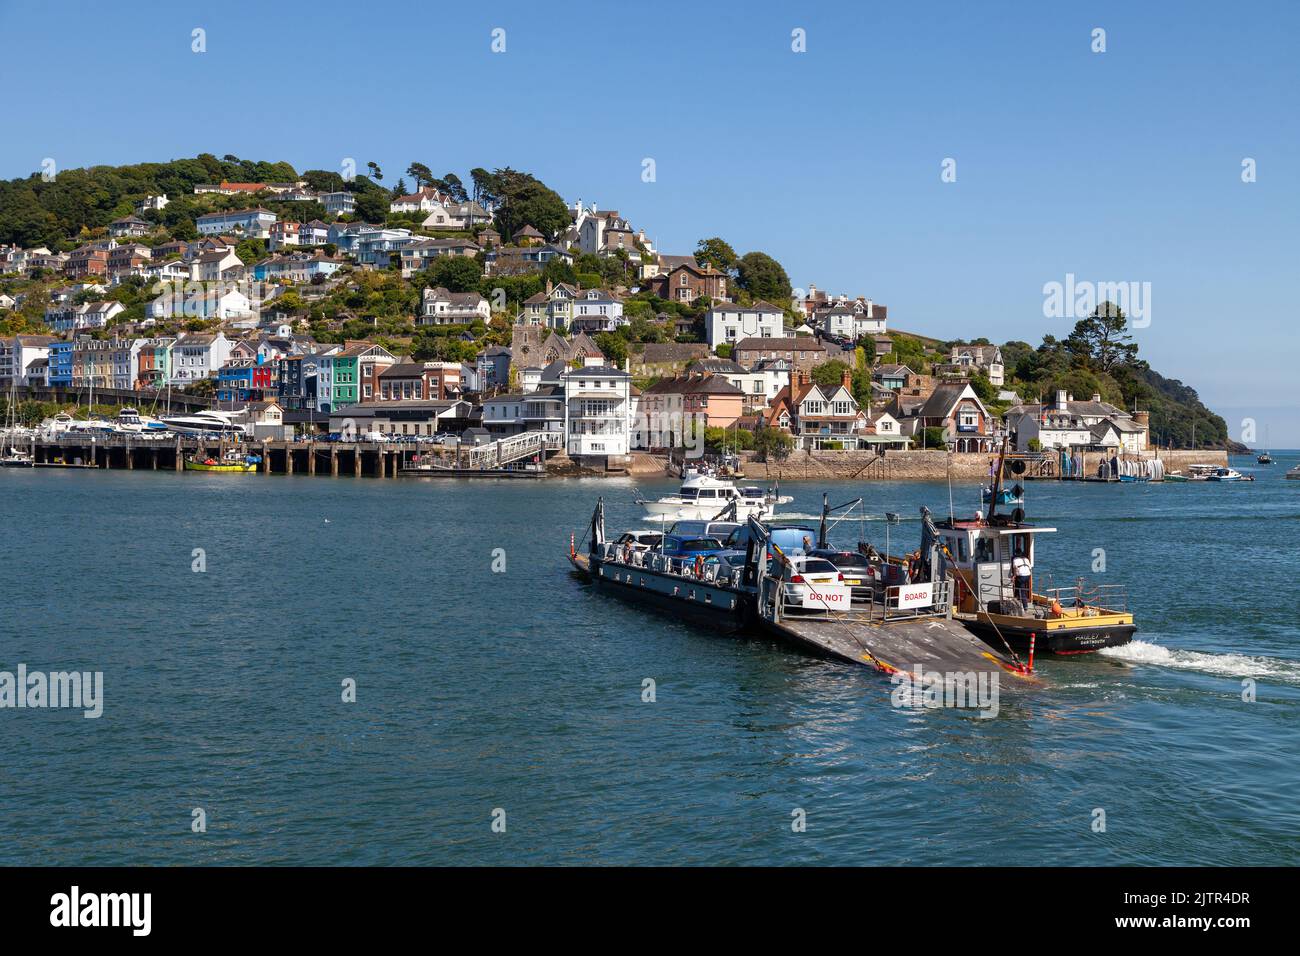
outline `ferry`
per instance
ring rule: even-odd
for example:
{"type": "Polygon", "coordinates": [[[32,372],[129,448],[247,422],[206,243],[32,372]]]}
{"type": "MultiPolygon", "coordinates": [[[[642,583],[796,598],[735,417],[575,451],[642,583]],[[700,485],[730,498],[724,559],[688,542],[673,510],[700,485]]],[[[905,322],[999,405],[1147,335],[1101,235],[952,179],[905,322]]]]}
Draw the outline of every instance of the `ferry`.
{"type": "Polygon", "coordinates": [[[684,480],[678,492],[655,500],[636,499],[645,510],[648,518],[659,520],[707,520],[715,517],[723,509],[735,504],[735,520],[742,521],[751,516],[761,519],[771,518],[775,513],[776,505],[790,502],[792,498],[755,486],[737,486],[734,482],[705,475],[697,475],[684,480]]]}
{"type": "Polygon", "coordinates": [[[165,416],[160,420],[166,428],[183,435],[202,435],[217,434],[229,436],[243,436],[246,432],[244,425],[234,422],[234,413],[209,409],[186,415],[165,416]]]}
{"type": "Polygon", "coordinates": [[[184,470],[223,473],[255,473],[262,460],[261,456],[244,454],[237,449],[230,449],[216,458],[209,456],[186,456],[183,460],[184,470]]]}
{"type": "MultiPolygon", "coordinates": [[[[603,501],[599,501],[588,528],[589,546],[584,553],[571,536],[567,555],[575,571],[598,591],[634,603],[656,607],[730,634],[757,629],[816,655],[893,674],[922,668],[958,679],[974,674],[999,674],[1032,677],[1033,660],[992,648],[951,618],[950,581],[916,581],[881,589],[879,600],[857,604],[841,573],[818,557],[781,548],[766,524],[751,515],[741,530],[746,531],[742,563],[698,558],[691,563],[639,546],[630,535],[611,543],[605,538],[603,501]]],[[[804,529],[811,544],[812,529],[804,529]]]]}

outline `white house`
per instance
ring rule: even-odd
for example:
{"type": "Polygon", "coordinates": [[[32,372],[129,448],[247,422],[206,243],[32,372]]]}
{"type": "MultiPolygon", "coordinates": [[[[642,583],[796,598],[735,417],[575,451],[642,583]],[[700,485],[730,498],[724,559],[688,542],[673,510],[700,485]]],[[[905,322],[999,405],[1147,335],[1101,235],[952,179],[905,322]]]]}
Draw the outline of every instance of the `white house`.
{"type": "Polygon", "coordinates": [[[452,293],[445,288],[424,288],[422,295],[422,306],[420,315],[416,318],[416,324],[429,326],[469,324],[477,319],[490,320],[490,303],[478,292],[452,293]]]}
{"type": "Polygon", "coordinates": [[[124,310],[122,304],[115,301],[86,302],[79,306],[52,307],[45,312],[45,321],[54,332],[67,332],[103,328],[111,319],[124,310]]]}
{"type": "Polygon", "coordinates": [[[229,361],[232,344],[221,332],[211,333],[184,333],[177,338],[171,349],[171,379],[173,384],[184,385],[194,381],[208,378],[229,361]]]}
{"type": "Polygon", "coordinates": [[[719,344],[734,344],[746,338],[781,338],[783,334],[783,309],[761,300],[750,306],[742,306],[731,303],[716,303],[705,315],[706,338],[710,349],[716,349],[719,344]]]}
{"type": "Polygon", "coordinates": [[[613,331],[620,326],[629,324],[624,315],[624,304],[621,299],[601,289],[581,290],[571,302],[572,314],[570,329],[577,331],[582,331],[592,334],[607,331],[613,331]]]}
{"type": "Polygon", "coordinates": [[[606,465],[629,454],[633,409],[631,375],[626,371],[603,365],[589,365],[564,371],[560,377],[563,390],[567,455],[577,459],[603,459],[606,465]]]}
{"type": "Polygon", "coordinates": [[[1042,449],[1068,449],[1078,447],[1116,448],[1136,454],[1148,448],[1148,429],[1147,412],[1132,414],[1100,400],[1100,395],[1094,394],[1090,401],[1077,401],[1064,390],[1057,390],[1055,403],[1018,405],[1008,409],[1003,416],[1006,426],[1014,438],[1017,450],[1027,451],[1034,439],[1042,449]]]}
{"type": "Polygon", "coordinates": [[[201,235],[219,235],[227,233],[245,238],[269,238],[270,228],[277,220],[276,214],[258,206],[257,208],[214,213],[201,216],[196,220],[196,228],[201,235]]]}
{"type": "Polygon", "coordinates": [[[394,199],[390,202],[390,213],[412,213],[419,212],[427,214],[432,213],[435,207],[440,207],[446,197],[439,191],[432,187],[423,187],[415,193],[401,196],[394,199]]]}
{"type": "Polygon", "coordinates": [[[334,216],[350,215],[355,212],[356,204],[354,193],[345,191],[322,193],[318,198],[327,215],[334,216]]]}
{"type": "Polygon", "coordinates": [[[48,364],[49,345],[58,339],[52,336],[19,334],[11,338],[0,338],[0,383],[7,385],[16,378],[19,384],[29,384],[33,366],[43,360],[48,364]]]}

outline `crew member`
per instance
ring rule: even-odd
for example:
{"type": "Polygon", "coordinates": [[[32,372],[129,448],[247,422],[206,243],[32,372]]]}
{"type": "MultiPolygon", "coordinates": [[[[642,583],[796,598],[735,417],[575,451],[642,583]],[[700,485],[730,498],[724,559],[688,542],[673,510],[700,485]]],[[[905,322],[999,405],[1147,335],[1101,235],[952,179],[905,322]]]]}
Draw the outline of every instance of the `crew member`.
{"type": "Polygon", "coordinates": [[[1013,557],[1012,564],[1015,586],[1015,596],[1026,608],[1032,604],[1032,568],[1028,557],[1022,552],[1013,557]]]}

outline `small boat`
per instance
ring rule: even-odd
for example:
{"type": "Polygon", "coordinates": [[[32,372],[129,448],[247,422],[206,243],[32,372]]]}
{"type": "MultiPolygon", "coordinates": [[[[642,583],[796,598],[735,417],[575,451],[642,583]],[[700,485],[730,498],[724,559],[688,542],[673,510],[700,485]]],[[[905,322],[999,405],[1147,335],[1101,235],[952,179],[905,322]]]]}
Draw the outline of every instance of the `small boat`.
{"type": "Polygon", "coordinates": [[[1189,482],[1191,479],[1186,475],[1180,472],[1174,471],[1176,472],[1166,472],[1163,480],[1166,482],[1182,483],[1189,482]]]}
{"type": "Polygon", "coordinates": [[[244,454],[237,449],[232,449],[225,452],[218,458],[193,456],[184,457],[183,466],[185,470],[224,473],[255,473],[262,460],[260,456],[244,454]]]}
{"type": "Polygon", "coordinates": [[[0,467],[10,468],[27,467],[34,467],[34,460],[32,456],[17,449],[11,446],[8,454],[0,458],[0,467]]]}
{"type": "Polygon", "coordinates": [[[790,502],[792,498],[755,486],[739,486],[730,480],[714,478],[706,475],[696,475],[685,480],[676,494],[665,496],[655,500],[637,499],[650,518],[676,520],[684,519],[703,520],[712,519],[731,505],[735,505],[735,520],[742,521],[751,516],[762,519],[774,516],[776,505],[790,502]]]}
{"type": "Polygon", "coordinates": [[[1188,481],[1208,481],[1217,469],[1218,466],[1206,464],[1191,464],[1188,469],[1188,481]]]}
{"type": "Polygon", "coordinates": [[[1284,476],[1287,479],[1296,480],[1300,480],[1300,463],[1287,471],[1284,476]]]}
{"type": "Polygon", "coordinates": [[[1254,481],[1254,476],[1243,475],[1230,467],[1220,467],[1215,469],[1206,480],[1219,482],[1240,481],[1254,481]]]}
{"type": "MultiPolygon", "coordinates": [[[[1012,505],[1024,505],[1024,488],[1018,484],[1011,488],[1000,488],[997,494],[997,504],[1010,506],[1012,505]]],[[[992,503],[994,496],[993,488],[985,486],[982,490],[982,500],[984,504],[992,503]]]]}
{"type": "Polygon", "coordinates": [[[1274,460],[1268,451],[1265,451],[1257,456],[1257,463],[1262,464],[1269,465],[1274,463],[1274,460]]]}

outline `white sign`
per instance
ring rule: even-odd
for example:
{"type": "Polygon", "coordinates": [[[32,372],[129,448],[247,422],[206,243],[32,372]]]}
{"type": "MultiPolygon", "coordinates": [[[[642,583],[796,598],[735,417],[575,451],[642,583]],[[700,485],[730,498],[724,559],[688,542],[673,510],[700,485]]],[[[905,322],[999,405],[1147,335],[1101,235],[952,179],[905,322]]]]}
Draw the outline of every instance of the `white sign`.
{"type": "Polygon", "coordinates": [[[933,604],[933,582],[902,585],[894,589],[897,593],[897,608],[903,609],[927,607],[933,604]]]}
{"type": "Polygon", "coordinates": [[[835,584],[812,585],[806,584],[802,593],[802,607],[808,609],[831,610],[848,610],[851,606],[851,587],[835,584]]]}

